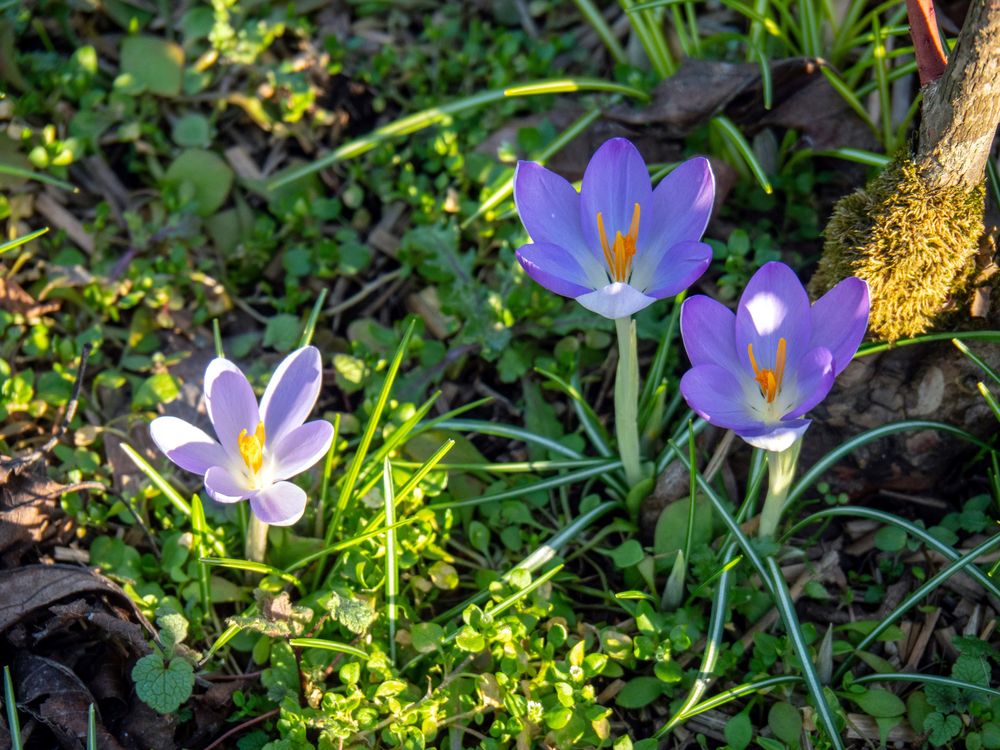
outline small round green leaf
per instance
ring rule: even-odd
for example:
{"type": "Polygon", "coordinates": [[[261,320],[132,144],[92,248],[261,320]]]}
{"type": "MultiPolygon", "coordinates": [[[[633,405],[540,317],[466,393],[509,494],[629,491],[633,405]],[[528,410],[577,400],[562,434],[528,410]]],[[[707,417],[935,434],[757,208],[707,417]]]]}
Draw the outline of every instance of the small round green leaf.
{"type": "Polygon", "coordinates": [[[166,665],[161,655],[154,653],[140,658],[133,667],[132,676],[138,697],[149,706],[161,714],[173,713],[190,697],[194,683],[194,673],[192,665],[182,658],[173,658],[166,665]]]}
{"type": "Polygon", "coordinates": [[[658,678],[649,676],[640,676],[630,680],[617,695],[616,702],[620,707],[628,709],[636,709],[644,707],[661,697],[664,685],[658,678]]]}
{"type": "Polygon", "coordinates": [[[850,697],[868,715],[877,718],[888,718],[901,716],[905,713],[906,707],[903,701],[896,695],[886,690],[880,689],[871,689],[859,695],[850,697]]]}
{"type": "Polygon", "coordinates": [[[177,44],[155,36],[136,35],[125,37],[122,42],[120,57],[120,72],[130,77],[132,81],[151,93],[168,97],[177,96],[181,90],[184,62],[184,50],[177,44]]]}
{"type": "Polygon", "coordinates": [[[212,151],[193,147],[181,153],[169,166],[164,177],[166,183],[178,185],[191,191],[190,197],[199,215],[208,217],[213,214],[223,205],[231,189],[234,176],[232,170],[224,160],[212,151]]]}
{"type": "Polygon", "coordinates": [[[799,710],[787,702],[777,702],[771,708],[768,715],[768,724],[775,736],[791,747],[799,747],[803,723],[799,710]]]}

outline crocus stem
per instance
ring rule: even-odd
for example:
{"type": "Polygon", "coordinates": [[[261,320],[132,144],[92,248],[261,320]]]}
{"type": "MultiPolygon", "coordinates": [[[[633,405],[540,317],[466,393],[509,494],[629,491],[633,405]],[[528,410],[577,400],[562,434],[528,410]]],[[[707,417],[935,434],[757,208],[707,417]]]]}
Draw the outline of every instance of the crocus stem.
{"type": "Polygon", "coordinates": [[[779,452],[769,450],[767,457],[769,474],[768,485],[768,491],[760,517],[759,532],[760,537],[773,537],[777,531],[787,498],[795,473],[797,461],[801,447],[802,440],[796,440],[791,447],[779,452]]]}
{"type": "Polygon", "coordinates": [[[247,528],[245,553],[247,560],[255,562],[264,562],[267,540],[268,528],[268,524],[260,520],[255,514],[251,512],[247,528]]]}
{"type": "Polygon", "coordinates": [[[615,319],[618,338],[619,358],[617,368],[614,396],[615,406],[615,426],[618,446],[628,485],[634,487],[641,479],[638,416],[639,381],[637,355],[637,340],[635,324],[629,317],[615,319]]]}

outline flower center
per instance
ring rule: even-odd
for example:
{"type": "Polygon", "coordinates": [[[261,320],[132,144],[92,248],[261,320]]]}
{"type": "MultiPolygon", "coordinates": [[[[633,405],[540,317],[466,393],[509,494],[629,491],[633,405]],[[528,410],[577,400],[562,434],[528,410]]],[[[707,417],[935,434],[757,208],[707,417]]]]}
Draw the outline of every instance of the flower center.
{"type": "Polygon", "coordinates": [[[247,430],[243,429],[238,438],[239,451],[246,465],[255,476],[261,469],[263,462],[263,447],[265,440],[265,428],[263,422],[259,422],[253,434],[248,434],[247,430]]]}
{"type": "Polygon", "coordinates": [[[775,365],[773,369],[760,369],[753,353],[753,343],[748,343],[748,351],[751,364],[754,371],[756,381],[759,386],[761,393],[766,399],[769,404],[773,402],[780,391],[786,362],[786,339],[782,337],[778,343],[775,365]]]}
{"type": "Polygon", "coordinates": [[[609,244],[604,226],[602,214],[598,211],[597,218],[598,230],[605,259],[612,279],[617,282],[625,282],[629,276],[636,251],[640,214],[640,205],[635,203],[630,227],[627,236],[618,231],[617,232],[613,243],[609,244]]]}

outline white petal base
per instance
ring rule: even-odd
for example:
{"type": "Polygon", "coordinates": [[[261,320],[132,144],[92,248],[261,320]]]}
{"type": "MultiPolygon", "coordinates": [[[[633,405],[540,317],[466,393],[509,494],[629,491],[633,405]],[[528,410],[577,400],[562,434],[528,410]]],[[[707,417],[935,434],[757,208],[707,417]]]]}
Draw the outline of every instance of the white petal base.
{"type": "Polygon", "coordinates": [[[640,292],[629,284],[620,282],[614,282],[594,291],[576,297],[576,301],[587,309],[610,319],[615,319],[628,317],[652,304],[656,299],[640,292]]]}

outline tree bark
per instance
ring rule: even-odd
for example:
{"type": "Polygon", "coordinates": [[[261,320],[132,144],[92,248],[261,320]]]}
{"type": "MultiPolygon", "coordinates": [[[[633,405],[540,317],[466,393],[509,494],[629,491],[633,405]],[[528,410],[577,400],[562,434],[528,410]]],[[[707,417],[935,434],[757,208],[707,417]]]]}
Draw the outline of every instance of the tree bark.
{"type": "Polygon", "coordinates": [[[916,161],[929,187],[958,187],[973,188],[982,182],[993,139],[1000,121],[1000,0],[973,0],[950,60],[941,78],[925,86],[919,137],[919,150],[916,161]]]}

